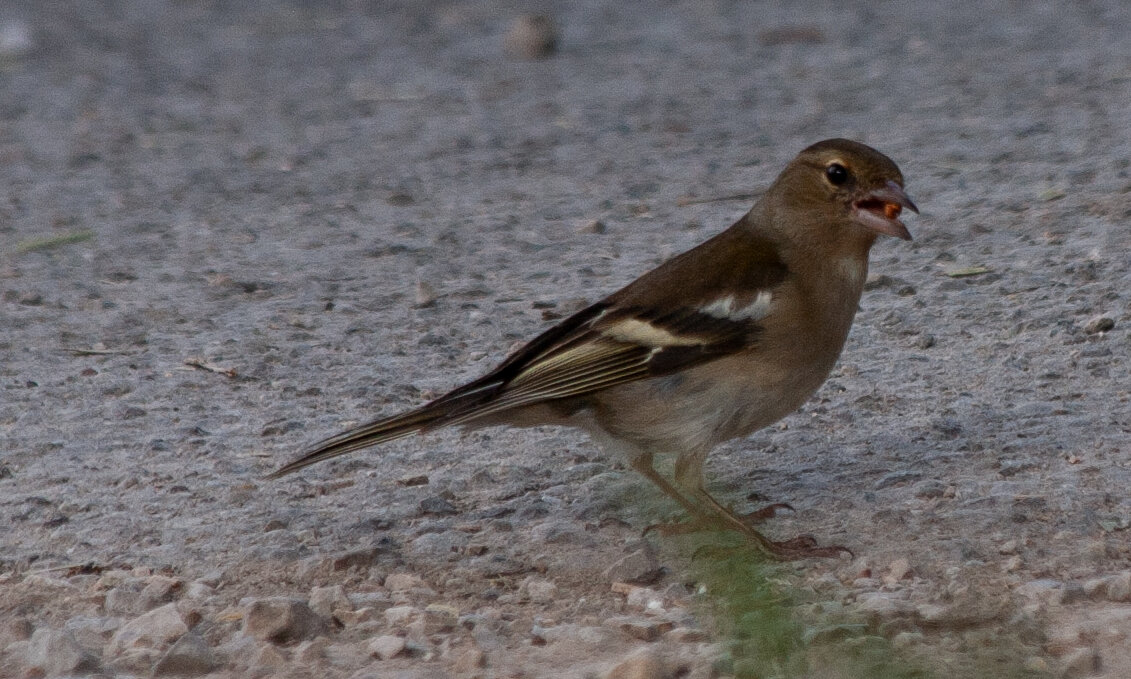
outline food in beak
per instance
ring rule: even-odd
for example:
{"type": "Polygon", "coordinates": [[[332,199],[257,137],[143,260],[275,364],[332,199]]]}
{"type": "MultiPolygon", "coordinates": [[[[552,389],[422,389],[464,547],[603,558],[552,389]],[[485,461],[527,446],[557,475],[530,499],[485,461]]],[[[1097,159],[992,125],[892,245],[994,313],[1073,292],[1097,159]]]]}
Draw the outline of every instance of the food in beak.
{"type": "Polygon", "coordinates": [[[918,214],[918,209],[899,185],[893,181],[888,181],[886,186],[871,191],[853,203],[853,213],[858,222],[863,226],[879,233],[907,240],[912,239],[910,234],[898,218],[904,207],[918,214]]]}

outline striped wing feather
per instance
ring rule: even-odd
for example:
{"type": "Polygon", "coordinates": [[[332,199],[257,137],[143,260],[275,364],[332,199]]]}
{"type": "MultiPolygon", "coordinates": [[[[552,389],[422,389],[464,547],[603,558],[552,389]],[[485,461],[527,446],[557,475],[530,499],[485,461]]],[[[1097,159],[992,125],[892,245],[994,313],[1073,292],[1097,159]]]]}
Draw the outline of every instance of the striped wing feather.
{"type": "Polygon", "coordinates": [[[578,397],[632,381],[672,373],[745,348],[755,339],[759,328],[753,320],[720,318],[687,308],[661,314],[645,308],[610,309],[608,303],[600,303],[583,310],[539,336],[512,355],[490,373],[415,410],[374,421],[315,444],[299,458],[270,475],[273,479],[329,458],[438,427],[463,424],[500,412],[549,401],[578,397]]]}

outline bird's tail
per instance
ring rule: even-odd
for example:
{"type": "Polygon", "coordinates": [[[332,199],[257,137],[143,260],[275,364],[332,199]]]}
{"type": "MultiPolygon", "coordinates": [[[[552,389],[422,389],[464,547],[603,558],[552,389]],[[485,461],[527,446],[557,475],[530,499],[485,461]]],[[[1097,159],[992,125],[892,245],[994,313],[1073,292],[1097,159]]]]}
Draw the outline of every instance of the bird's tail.
{"type": "Polygon", "coordinates": [[[433,404],[429,404],[415,410],[373,421],[316,443],[308,449],[298,458],[268,475],[266,479],[275,479],[321,461],[349,453],[360,449],[409,436],[420,432],[444,419],[448,414],[444,408],[438,408],[433,404]]]}
{"type": "Polygon", "coordinates": [[[275,479],[318,462],[365,448],[444,426],[466,424],[498,410],[491,407],[494,399],[504,387],[504,382],[488,376],[452,391],[414,410],[373,421],[316,443],[305,451],[300,457],[268,475],[266,479],[275,479]]]}

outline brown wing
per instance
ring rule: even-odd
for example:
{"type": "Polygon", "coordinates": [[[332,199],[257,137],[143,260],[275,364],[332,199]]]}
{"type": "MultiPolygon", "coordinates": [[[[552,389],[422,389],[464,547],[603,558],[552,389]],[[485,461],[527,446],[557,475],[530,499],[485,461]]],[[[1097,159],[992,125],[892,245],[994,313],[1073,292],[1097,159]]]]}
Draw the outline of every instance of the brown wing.
{"type": "Polygon", "coordinates": [[[640,379],[672,373],[750,347],[761,329],[752,317],[733,320],[686,308],[663,312],[646,308],[608,308],[600,304],[589,308],[554,329],[550,335],[543,335],[508,359],[492,373],[429,404],[449,408],[449,413],[441,424],[459,424],[490,414],[542,402],[579,396],[640,379]]]}
{"type": "Polygon", "coordinates": [[[755,341],[760,328],[753,319],[730,320],[696,310],[681,309],[664,313],[642,308],[609,308],[604,302],[583,310],[533,340],[485,376],[412,411],[374,421],[315,444],[295,460],[268,476],[277,478],[320,461],[438,427],[463,424],[491,414],[538,403],[579,396],[643,378],[672,373],[748,347],[755,341]]]}
{"type": "Polygon", "coordinates": [[[754,346],[761,331],[759,322],[770,310],[772,291],[789,273],[767,244],[745,232],[743,222],[659,267],[605,300],[578,312],[535,338],[486,375],[415,410],[374,421],[315,444],[299,458],[270,475],[281,476],[324,459],[438,427],[467,423],[485,416],[533,404],[577,397],[640,379],[673,373],[754,346]],[[733,261],[737,254],[743,266],[711,269],[693,265],[692,253],[709,261],[733,261]]]}

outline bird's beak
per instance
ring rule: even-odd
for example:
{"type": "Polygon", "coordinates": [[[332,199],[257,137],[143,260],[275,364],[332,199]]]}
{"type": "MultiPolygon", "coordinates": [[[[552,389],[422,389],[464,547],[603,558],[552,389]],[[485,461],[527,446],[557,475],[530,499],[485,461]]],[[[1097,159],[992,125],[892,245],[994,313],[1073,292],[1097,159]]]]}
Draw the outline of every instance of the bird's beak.
{"type": "Polygon", "coordinates": [[[890,179],[885,186],[869,192],[852,204],[852,216],[863,226],[879,233],[896,237],[906,240],[911,240],[911,234],[898,218],[904,207],[918,214],[919,211],[900,185],[890,179]]]}

